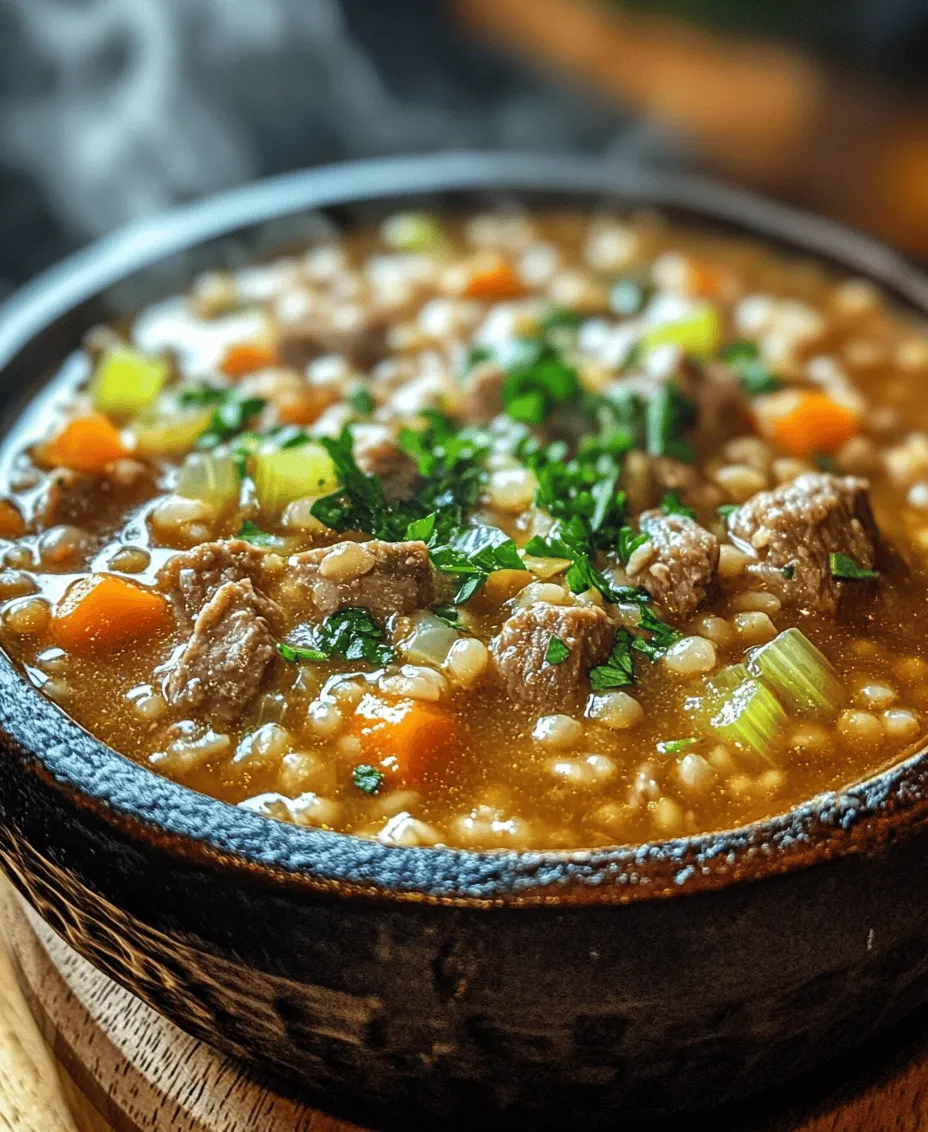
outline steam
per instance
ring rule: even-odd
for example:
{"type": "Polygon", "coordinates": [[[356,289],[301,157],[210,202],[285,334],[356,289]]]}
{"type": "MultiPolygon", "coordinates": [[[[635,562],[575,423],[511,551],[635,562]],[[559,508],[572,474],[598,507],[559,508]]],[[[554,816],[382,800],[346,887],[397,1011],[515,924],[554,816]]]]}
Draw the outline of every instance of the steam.
{"type": "MultiPolygon", "coordinates": [[[[418,50],[400,70],[409,76],[407,89],[390,89],[378,69],[374,39],[370,55],[352,33],[339,0],[3,0],[3,54],[18,63],[18,76],[40,89],[6,96],[0,107],[0,162],[37,183],[69,242],[80,242],[146,214],[269,171],[343,157],[472,145],[599,149],[627,155],[651,148],[649,136],[618,132],[619,120],[527,75],[502,86],[499,97],[482,101],[462,95],[420,27],[418,50]]],[[[394,0],[370,0],[381,19],[417,19],[405,3],[386,13],[394,0]]]]}

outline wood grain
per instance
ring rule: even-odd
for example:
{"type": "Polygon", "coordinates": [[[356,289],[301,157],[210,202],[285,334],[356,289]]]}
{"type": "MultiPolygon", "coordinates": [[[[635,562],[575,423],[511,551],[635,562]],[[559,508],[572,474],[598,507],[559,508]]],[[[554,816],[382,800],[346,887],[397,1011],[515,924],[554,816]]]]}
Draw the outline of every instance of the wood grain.
{"type": "MultiPolygon", "coordinates": [[[[235,1063],[194,1040],[88,965],[0,883],[0,924],[12,962],[0,942],[0,1132],[363,1132],[278,1093],[271,1082],[250,1077],[235,1063]]],[[[928,1127],[928,1012],[921,1013],[859,1053],[800,1082],[734,1108],[711,1114],[713,1132],[924,1132],[928,1127]]],[[[636,1132],[678,1132],[680,1121],[638,1126],[636,1132]]]]}

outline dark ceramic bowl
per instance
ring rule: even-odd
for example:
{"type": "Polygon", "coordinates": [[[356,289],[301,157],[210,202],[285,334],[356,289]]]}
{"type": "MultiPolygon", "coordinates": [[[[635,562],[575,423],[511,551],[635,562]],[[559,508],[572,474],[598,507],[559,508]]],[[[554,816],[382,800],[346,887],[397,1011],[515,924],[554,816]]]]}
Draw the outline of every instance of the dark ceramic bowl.
{"type": "MultiPolygon", "coordinates": [[[[805,1071],[896,1019],[928,996],[928,760],[923,753],[840,794],[821,795],[788,814],[732,832],[588,852],[479,853],[440,849],[396,848],[263,819],[158,778],[98,742],[41,696],[0,656],[0,861],[21,892],[75,949],[194,1036],[300,1083],[331,1106],[449,1121],[499,1116],[534,1127],[655,1114],[732,1099],[805,1071]]],[[[928,311],[928,281],[891,253],[833,225],[717,187],[565,158],[450,155],[349,166],[287,176],[182,210],[109,238],[30,285],[0,313],[0,366],[4,401],[20,400],[74,349],[88,326],[186,286],[194,270],[237,263],[318,229],[325,215],[341,223],[414,203],[453,209],[511,197],[531,203],[657,205],[676,218],[762,237],[876,280],[901,305],[928,311]]]]}

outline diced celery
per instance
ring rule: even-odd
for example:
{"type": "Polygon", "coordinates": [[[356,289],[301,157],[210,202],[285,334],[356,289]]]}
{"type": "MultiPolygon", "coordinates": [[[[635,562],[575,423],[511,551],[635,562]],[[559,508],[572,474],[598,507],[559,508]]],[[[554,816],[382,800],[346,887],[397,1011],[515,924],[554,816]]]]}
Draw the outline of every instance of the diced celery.
{"type": "Polygon", "coordinates": [[[747,748],[768,759],[779,734],[787,721],[787,713],[771,689],[757,679],[749,678],[715,703],[716,709],[709,722],[712,729],[722,740],[743,748],[747,748]]]}
{"type": "Polygon", "coordinates": [[[693,308],[689,313],[649,327],[640,338],[640,346],[645,352],[664,345],[675,345],[687,354],[699,358],[708,358],[717,353],[721,343],[722,333],[720,314],[714,305],[706,303],[693,308]]]}
{"type": "Polygon", "coordinates": [[[382,226],[382,235],[386,244],[394,250],[408,252],[425,252],[432,251],[444,244],[445,236],[441,224],[435,217],[425,213],[408,212],[395,214],[387,219],[382,226]]]}
{"type": "Polygon", "coordinates": [[[773,640],[757,649],[749,659],[748,666],[752,673],[763,678],[780,697],[789,709],[798,715],[813,716],[835,715],[845,699],[844,690],[830,662],[808,639],[798,628],[792,627],[782,632],[773,640]]]}
{"type": "Polygon", "coordinates": [[[723,668],[713,675],[708,682],[709,687],[716,697],[725,697],[752,676],[745,664],[733,664],[723,668]]]}
{"type": "Polygon", "coordinates": [[[149,409],[142,413],[129,425],[135,437],[137,450],[143,454],[161,456],[173,456],[185,453],[193,448],[201,434],[209,428],[213,414],[213,408],[209,406],[195,406],[184,409],[173,405],[162,409],[149,409]]]}
{"type": "Polygon", "coordinates": [[[163,357],[145,354],[126,346],[113,346],[107,350],[97,364],[91,383],[91,391],[96,407],[103,413],[128,416],[137,414],[154,402],[167,380],[170,372],[169,362],[163,357]]]}
{"type": "Polygon", "coordinates": [[[178,474],[177,494],[189,498],[202,500],[217,512],[229,510],[238,504],[241,484],[237,463],[231,455],[215,452],[193,452],[188,455],[178,474]]]}
{"type": "Polygon", "coordinates": [[[320,445],[311,442],[294,448],[261,450],[253,458],[253,476],[259,501],[264,510],[279,513],[292,501],[310,496],[323,496],[337,490],[339,483],[335,466],[330,456],[320,445]]]}

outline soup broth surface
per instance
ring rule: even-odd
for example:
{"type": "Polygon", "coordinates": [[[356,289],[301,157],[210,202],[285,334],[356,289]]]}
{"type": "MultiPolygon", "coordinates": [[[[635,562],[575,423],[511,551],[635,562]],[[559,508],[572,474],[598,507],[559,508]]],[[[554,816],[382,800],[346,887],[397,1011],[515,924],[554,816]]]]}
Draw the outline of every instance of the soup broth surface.
{"type": "Polygon", "coordinates": [[[267,264],[196,279],[189,293],[144,309],[129,325],[94,330],[43,406],[7,443],[0,503],[0,643],[34,684],[95,735],[136,761],[191,788],[278,820],[339,830],[397,845],[448,845],[487,849],[575,848],[667,838],[745,824],[858,780],[915,750],[928,729],[928,397],[928,338],[867,283],[745,240],[673,227],[650,214],[502,213],[449,218],[407,213],[267,264]]]}

